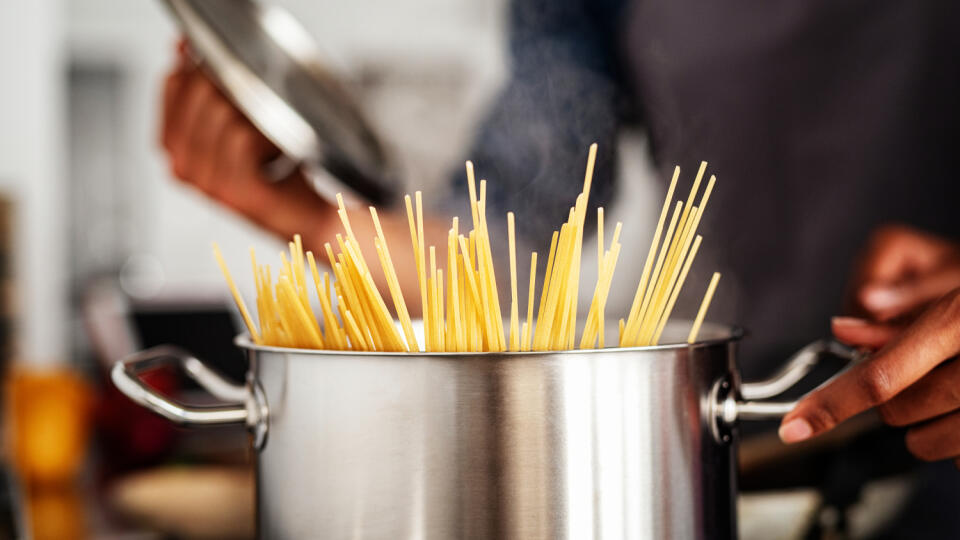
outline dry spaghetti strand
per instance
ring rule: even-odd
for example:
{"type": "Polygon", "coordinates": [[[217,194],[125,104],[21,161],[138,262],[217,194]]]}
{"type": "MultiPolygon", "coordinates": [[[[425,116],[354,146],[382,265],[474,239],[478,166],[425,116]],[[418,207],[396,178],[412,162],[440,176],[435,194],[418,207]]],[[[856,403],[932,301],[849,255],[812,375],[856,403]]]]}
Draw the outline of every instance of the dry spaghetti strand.
{"type": "Polygon", "coordinates": [[[688,336],[687,343],[696,343],[700,328],[704,320],[721,276],[720,272],[715,272],[713,275],[707,290],[702,301],[695,320],[688,336]]]}
{"type": "Polygon", "coordinates": [[[257,329],[242,297],[223,258],[218,245],[214,243],[213,248],[214,255],[227,282],[236,304],[239,310],[253,342],[257,344],[261,342],[260,334],[257,329]]]}

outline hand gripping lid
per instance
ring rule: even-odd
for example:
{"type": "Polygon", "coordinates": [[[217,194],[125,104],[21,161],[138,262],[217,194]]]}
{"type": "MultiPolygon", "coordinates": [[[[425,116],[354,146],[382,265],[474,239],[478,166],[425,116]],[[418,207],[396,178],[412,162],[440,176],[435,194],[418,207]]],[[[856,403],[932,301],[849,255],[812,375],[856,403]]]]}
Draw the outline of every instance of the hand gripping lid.
{"type": "Polygon", "coordinates": [[[391,203],[401,190],[386,151],[348,92],[322,64],[317,46],[302,26],[282,8],[246,0],[164,0],[179,23],[190,44],[191,50],[221,89],[257,128],[289,158],[301,166],[315,190],[328,199],[342,191],[377,204],[391,203]]]}

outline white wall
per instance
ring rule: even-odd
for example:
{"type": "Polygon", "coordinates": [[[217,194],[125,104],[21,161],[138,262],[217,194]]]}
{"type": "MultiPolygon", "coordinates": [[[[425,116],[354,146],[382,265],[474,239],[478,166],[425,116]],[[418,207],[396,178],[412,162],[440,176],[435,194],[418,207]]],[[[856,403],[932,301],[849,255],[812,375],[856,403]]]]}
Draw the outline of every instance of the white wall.
{"type": "Polygon", "coordinates": [[[64,189],[62,112],[63,96],[63,32],[61,6],[58,0],[32,0],[28,2],[0,2],[0,163],[0,191],[13,198],[16,208],[14,227],[15,286],[14,300],[17,305],[17,357],[41,363],[62,360],[65,349],[65,326],[67,305],[64,239],[64,201],[61,195],[64,189]]]}

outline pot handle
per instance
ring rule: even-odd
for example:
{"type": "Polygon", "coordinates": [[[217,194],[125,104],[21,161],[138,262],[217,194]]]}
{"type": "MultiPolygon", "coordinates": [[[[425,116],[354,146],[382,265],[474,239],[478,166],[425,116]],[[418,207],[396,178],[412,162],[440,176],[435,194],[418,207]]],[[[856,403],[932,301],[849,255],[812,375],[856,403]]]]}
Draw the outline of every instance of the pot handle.
{"type": "Polygon", "coordinates": [[[846,366],[833,376],[831,380],[848,369],[852,365],[861,361],[866,357],[865,353],[831,339],[822,339],[809,344],[793,355],[777,373],[767,379],[742,384],[739,397],[730,391],[731,386],[728,380],[717,381],[711,391],[712,429],[714,437],[720,442],[726,442],[730,440],[729,432],[738,420],[763,420],[780,418],[792,410],[799,400],[787,401],[764,401],[787,391],[808,374],[819,363],[822,354],[829,354],[848,361],[846,366]]]}
{"type": "Polygon", "coordinates": [[[218,425],[241,424],[252,428],[265,424],[266,410],[262,394],[255,385],[251,391],[246,387],[233,384],[187,352],[172,346],[159,346],[135,354],[116,362],[111,371],[111,378],[115,386],[126,396],[140,405],[176,423],[183,425],[218,425]],[[208,407],[192,407],[174,401],[157,393],[142,381],[138,375],[170,362],[178,362],[190,377],[214,396],[231,404],[208,407]]]}

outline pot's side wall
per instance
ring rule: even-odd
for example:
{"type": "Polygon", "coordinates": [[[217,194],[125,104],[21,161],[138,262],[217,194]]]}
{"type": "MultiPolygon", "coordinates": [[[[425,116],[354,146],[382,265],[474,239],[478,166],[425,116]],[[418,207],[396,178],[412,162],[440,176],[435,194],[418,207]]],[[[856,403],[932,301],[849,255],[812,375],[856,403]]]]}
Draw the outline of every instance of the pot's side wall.
{"type": "Polygon", "coordinates": [[[647,351],[608,351],[586,354],[551,354],[504,360],[487,357],[400,357],[257,352],[252,366],[267,398],[270,415],[268,438],[258,462],[259,531],[262,538],[344,538],[362,532],[363,538],[684,538],[734,538],[732,446],[714,442],[703,412],[709,390],[718,379],[733,377],[735,349],[720,344],[705,348],[647,351]]]}

